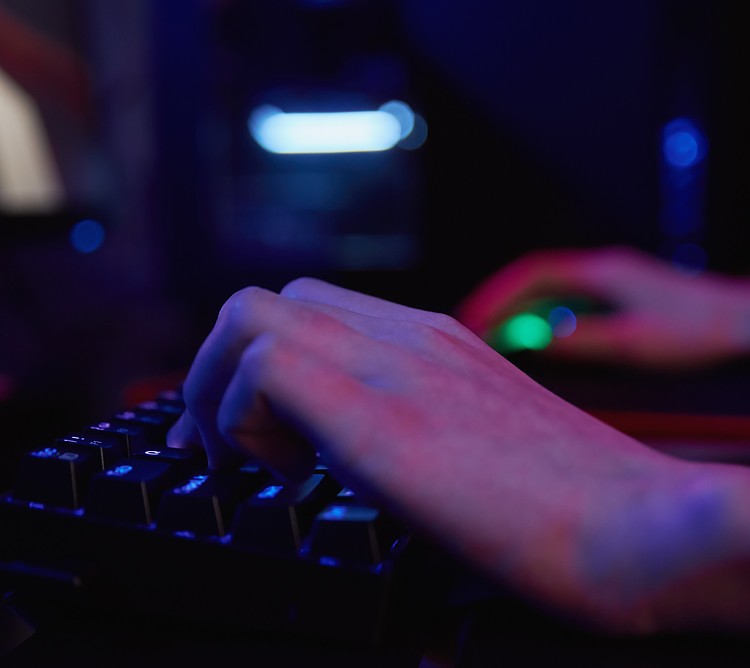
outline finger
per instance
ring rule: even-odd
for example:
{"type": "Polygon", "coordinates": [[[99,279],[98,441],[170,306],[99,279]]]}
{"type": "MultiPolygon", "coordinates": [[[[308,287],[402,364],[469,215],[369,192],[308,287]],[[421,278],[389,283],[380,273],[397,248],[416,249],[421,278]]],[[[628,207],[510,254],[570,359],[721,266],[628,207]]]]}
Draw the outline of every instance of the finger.
{"type": "Polygon", "coordinates": [[[311,451],[318,449],[345,468],[366,456],[371,435],[377,432],[377,403],[374,396],[379,391],[362,381],[329,357],[312,354],[308,347],[301,346],[295,341],[276,336],[265,335],[255,340],[247,349],[228,387],[221,406],[220,419],[222,434],[238,448],[262,460],[281,477],[295,480],[307,474],[311,463],[311,451]],[[247,407],[255,404],[261,395],[274,413],[307,439],[277,441],[258,438],[256,416],[248,412],[247,407]]]}
{"type": "Polygon", "coordinates": [[[571,336],[563,338],[554,338],[547,352],[558,357],[574,358],[582,361],[618,363],[642,363],[664,354],[659,343],[663,338],[658,329],[637,315],[620,313],[610,316],[579,317],[575,331],[571,336]]]}
{"type": "MultiPolygon", "coordinates": [[[[306,349],[322,356],[335,356],[339,364],[346,366],[350,373],[364,379],[377,375],[384,367],[398,362],[402,355],[396,347],[364,335],[341,320],[307,304],[281,297],[260,288],[238,292],[222,310],[216,326],[199,351],[184,384],[185,399],[190,412],[196,423],[212,467],[219,468],[235,465],[232,445],[226,442],[217,425],[217,417],[223,396],[247,346],[261,333],[282,335],[302,340],[306,349]]],[[[258,412],[255,418],[260,425],[264,418],[262,406],[250,404],[249,410],[258,412]]],[[[349,320],[355,314],[347,314],[349,320]]]]}
{"type": "Polygon", "coordinates": [[[167,433],[166,443],[168,447],[187,449],[198,448],[202,447],[202,443],[200,434],[194,421],[188,411],[184,411],[167,433]]]}

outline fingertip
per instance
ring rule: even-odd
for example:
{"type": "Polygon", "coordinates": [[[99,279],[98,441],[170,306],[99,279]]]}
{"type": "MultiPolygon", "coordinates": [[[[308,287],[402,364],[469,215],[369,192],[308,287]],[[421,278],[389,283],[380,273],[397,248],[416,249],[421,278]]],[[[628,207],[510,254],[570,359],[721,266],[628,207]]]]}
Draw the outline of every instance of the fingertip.
{"type": "Polygon", "coordinates": [[[184,411],[167,433],[166,442],[168,447],[183,449],[202,448],[203,446],[201,437],[196,425],[192,417],[188,411],[184,411]]]}

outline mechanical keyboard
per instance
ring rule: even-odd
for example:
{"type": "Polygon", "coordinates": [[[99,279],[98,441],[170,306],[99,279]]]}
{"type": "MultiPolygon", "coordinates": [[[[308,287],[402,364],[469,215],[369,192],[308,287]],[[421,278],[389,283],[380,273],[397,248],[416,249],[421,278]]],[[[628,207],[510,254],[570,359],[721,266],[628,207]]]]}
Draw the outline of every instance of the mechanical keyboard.
{"type": "Polygon", "coordinates": [[[169,391],[23,453],[12,488],[0,497],[0,520],[5,538],[0,548],[0,590],[26,597],[95,609],[127,610],[172,619],[239,627],[263,632],[375,646],[411,633],[414,620],[421,618],[430,598],[422,584],[426,572],[418,540],[395,519],[338,482],[322,464],[302,484],[287,484],[252,463],[228,472],[209,471],[203,452],[166,447],[165,435],[184,408],[179,391],[169,391]]]}

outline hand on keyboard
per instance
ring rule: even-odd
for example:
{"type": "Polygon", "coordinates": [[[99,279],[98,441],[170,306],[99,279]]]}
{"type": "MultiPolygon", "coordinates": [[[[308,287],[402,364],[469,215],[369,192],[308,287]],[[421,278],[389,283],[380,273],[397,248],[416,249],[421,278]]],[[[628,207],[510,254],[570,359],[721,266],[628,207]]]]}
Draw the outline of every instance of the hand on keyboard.
{"type": "Polygon", "coordinates": [[[230,297],[192,365],[184,386],[187,411],[169,435],[172,445],[201,441],[211,465],[221,470],[239,457],[263,462],[282,481],[300,481],[310,474],[317,453],[341,482],[374,500],[412,526],[431,534],[454,552],[523,596],[591,625],[632,632],[700,623],[738,623],[719,595],[702,599],[698,610],[684,608],[674,594],[688,578],[697,593],[711,590],[710,573],[728,574],[721,554],[744,554],[743,530],[749,533],[750,477],[745,469],[701,467],[662,455],[587,415],[541,387],[452,318],[391,303],[309,278],[291,282],[278,294],[254,287],[230,297]],[[716,498],[733,499],[713,514],[711,539],[694,522],[695,507],[719,503],[716,498]]]}

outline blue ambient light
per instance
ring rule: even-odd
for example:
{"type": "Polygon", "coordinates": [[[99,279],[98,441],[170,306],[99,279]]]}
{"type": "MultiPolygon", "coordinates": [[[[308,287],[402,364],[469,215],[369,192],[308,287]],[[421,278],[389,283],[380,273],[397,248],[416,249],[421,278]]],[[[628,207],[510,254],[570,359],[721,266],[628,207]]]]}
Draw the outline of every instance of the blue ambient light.
{"type": "Polygon", "coordinates": [[[666,162],[673,167],[680,169],[688,168],[701,161],[705,153],[705,140],[702,134],[693,122],[685,118],[679,118],[670,122],[664,127],[662,148],[666,162]]]}
{"type": "Polygon", "coordinates": [[[87,219],[80,221],[74,225],[70,233],[70,242],[74,249],[82,253],[91,253],[97,250],[103,245],[105,237],[105,231],[103,225],[96,221],[87,219]]]}
{"type": "Polygon", "coordinates": [[[270,105],[263,105],[252,112],[248,124],[251,135],[260,146],[271,153],[282,154],[319,154],[384,151],[392,148],[409,134],[414,124],[414,115],[405,103],[393,101],[374,111],[319,112],[309,113],[289,113],[270,105]]]}

